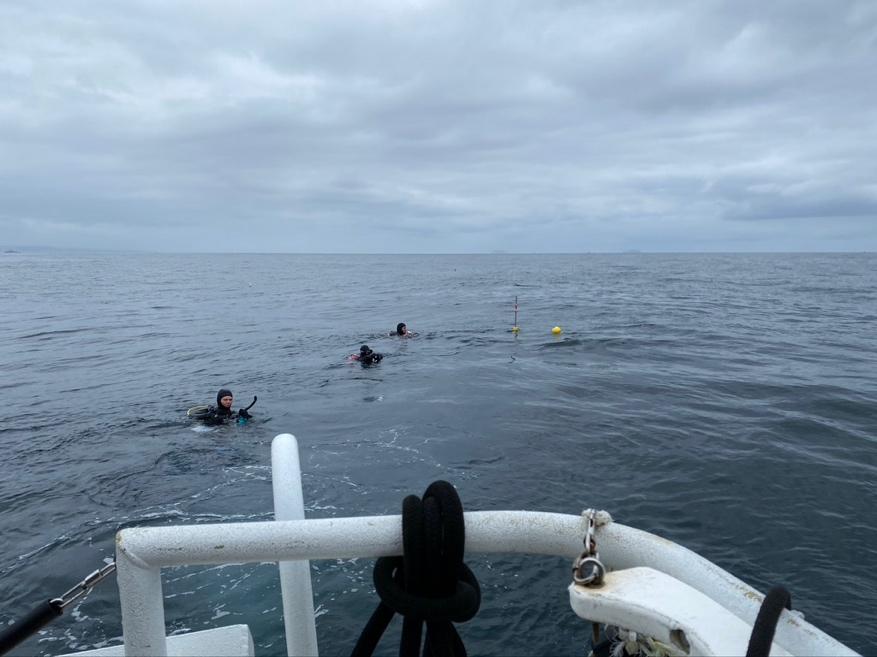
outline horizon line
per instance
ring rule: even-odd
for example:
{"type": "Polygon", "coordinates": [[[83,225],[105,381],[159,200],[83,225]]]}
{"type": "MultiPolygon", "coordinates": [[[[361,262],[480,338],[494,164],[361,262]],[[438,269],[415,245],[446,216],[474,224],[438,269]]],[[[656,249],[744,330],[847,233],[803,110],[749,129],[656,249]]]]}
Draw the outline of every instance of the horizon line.
{"type": "Polygon", "coordinates": [[[527,255],[693,255],[798,254],[876,254],[877,250],[828,250],[824,251],[802,250],[747,250],[743,251],[725,250],[661,250],[653,251],[636,249],[614,250],[574,251],[506,251],[502,250],[461,252],[360,252],[328,251],[169,251],[72,247],[19,245],[15,246],[0,246],[0,255],[12,255],[44,251],[55,252],[155,255],[295,255],[318,256],[500,256],[527,255]]]}

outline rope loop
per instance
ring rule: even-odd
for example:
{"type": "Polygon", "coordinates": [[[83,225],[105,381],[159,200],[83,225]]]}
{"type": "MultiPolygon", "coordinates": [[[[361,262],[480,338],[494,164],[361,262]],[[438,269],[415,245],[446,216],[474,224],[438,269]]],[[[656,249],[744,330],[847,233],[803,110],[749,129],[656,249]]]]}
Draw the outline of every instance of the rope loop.
{"type": "Polygon", "coordinates": [[[404,498],[402,513],[403,557],[383,557],[377,560],[374,571],[374,584],[381,601],[362,633],[353,651],[353,657],[370,657],[395,613],[404,618],[400,651],[401,657],[415,657],[421,654],[433,657],[466,657],[465,647],[452,623],[465,622],[474,617],[480,607],[481,591],[475,575],[463,562],[465,547],[465,525],[462,505],[454,487],[446,481],[435,481],[427,488],[422,499],[412,494],[404,498]],[[421,641],[425,624],[425,642],[421,641]]]}
{"type": "Polygon", "coordinates": [[[428,597],[411,594],[404,587],[404,577],[393,577],[404,569],[402,557],[384,557],[377,560],[374,572],[374,583],[380,599],[395,612],[405,617],[410,616],[418,617],[426,621],[466,622],[475,616],[480,606],[480,588],[472,571],[463,563],[452,595],[439,597],[428,597]]]}

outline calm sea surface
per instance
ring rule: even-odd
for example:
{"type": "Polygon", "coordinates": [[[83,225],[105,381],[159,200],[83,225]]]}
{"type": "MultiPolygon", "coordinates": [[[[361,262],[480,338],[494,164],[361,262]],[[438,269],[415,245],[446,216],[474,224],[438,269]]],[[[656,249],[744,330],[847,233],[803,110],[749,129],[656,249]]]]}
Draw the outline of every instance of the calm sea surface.
{"type": "MultiPolygon", "coordinates": [[[[300,441],[307,514],[313,517],[400,513],[402,498],[441,477],[456,485],[466,510],[526,509],[578,514],[585,506],[607,509],[617,521],[653,532],[689,547],[762,590],[782,582],[809,620],[858,651],[875,654],[874,610],[877,606],[877,258],[874,254],[720,255],[404,256],[0,254],[0,627],[45,598],[57,596],[113,555],[113,534],[124,526],[271,520],[270,440],[289,431],[300,441]],[[211,401],[225,385],[244,403],[259,395],[251,425],[198,431],[184,418],[187,407],[211,401]],[[387,357],[369,370],[344,360],[364,342],[387,357]],[[386,336],[402,320],[421,335],[405,341],[386,336]],[[514,296],[519,297],[521,334],[510,334],[514,296]]],[[[483,609],[460,632],[471,654],[582,654],[589,630],[568,608],[569,563],[562,559],[494,556],[468,559],[484,590],[483,609]]],[[[260,656],[285,651],[276,565],[249,565],[165,570],[166,616],[171,629],[184,631],[240,622],[251,626],[260,656]]],[[[322,655],[348,654],[376,603],[368,560],[313,562],[317,626],[322,655]]],[[[18,647],[18,654],[54,654],[104,645],[121,637],[116,584],[110,581],[39,636],[18,647]]],[[[396,654],[398,633],[381,644],[381,654],[396,654]]]]}

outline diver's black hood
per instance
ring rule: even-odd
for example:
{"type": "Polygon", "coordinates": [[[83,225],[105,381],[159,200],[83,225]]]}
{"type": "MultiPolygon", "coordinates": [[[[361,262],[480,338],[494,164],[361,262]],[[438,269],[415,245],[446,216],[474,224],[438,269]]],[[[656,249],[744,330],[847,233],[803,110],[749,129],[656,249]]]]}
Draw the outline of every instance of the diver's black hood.
{"type": "Polygon", "coordinates": [[[225,409],[221,403],[221,399],[226,396],[233,396],[233,392],[228,389],[223,388],[218,391],[216,398],[216,406],[218,414],[230,414],[232,409],[225,409]]]}

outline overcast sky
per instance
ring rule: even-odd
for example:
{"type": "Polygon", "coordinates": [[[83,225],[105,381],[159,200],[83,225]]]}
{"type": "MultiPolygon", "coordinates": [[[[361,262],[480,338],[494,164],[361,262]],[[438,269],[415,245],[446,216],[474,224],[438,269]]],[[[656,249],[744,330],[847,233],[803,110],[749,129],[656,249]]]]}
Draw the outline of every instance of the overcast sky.
{"type": "Polygon", "coordinates": [[[38,245],[167,251],[361,252],[814,251],[877,250],[877,2],[836,0],[643,2],[548,0],[352,0],[253,2],[3,0],[0,9],[0,246],[38,245]]]}

